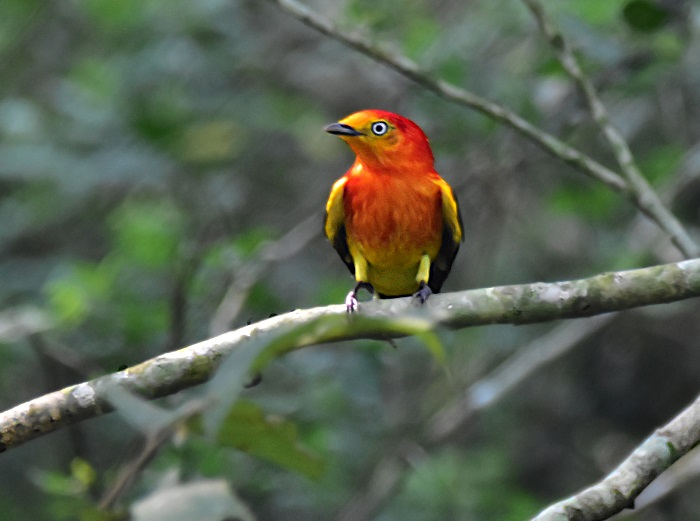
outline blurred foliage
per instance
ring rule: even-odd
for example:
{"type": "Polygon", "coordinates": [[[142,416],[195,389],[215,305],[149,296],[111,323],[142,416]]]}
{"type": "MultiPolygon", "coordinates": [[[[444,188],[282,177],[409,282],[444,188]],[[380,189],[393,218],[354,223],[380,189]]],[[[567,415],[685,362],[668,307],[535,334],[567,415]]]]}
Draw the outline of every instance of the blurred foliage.
{"type": "Polygon", "coordinates": [[[265,418],[263,412],[255,403],[239,399],[230,410],[219,429],[217,441],[224,447],[233,447],[249,454],[256,455],[274,462],[281,466],[300,473],[311,478],[319,478],[324,470],[323,461],[309,452],[299,445],[297,429],[293,423],[286,421],[281,418],[265,418]]]}
{"type": "MultiPolygon", "coordinates": [[[[478,114],[446,103],[391,71],[305,27],[268,3],[240,0],[77,0],[70,2],[3,0],[0,4],[0,302],[4,311],[32,305],[53,317],[53,330],[19,340],[4,340],[0,350],[0,395],[4,409],[39,395],[207,338],[211,321],[229,285],[276,240],[310,215],[318,215],[319,233],[295,255],[265,264],[230,327],[295,309],[341,301],[353,281],[320,232],[327,190],[352,162],[350,151],[321,128],[355,110],[373,107],[397,111],[417,121],[431,138],[439,170],[459,195],[468,237],[444,290],[500,284],[569,278],[679,259],[671,243],[628,202],[551,157],[510,130],[478,114]]],[[[3,520],[110,520],[129,510],[135,519],[152,519],[161,504],[170,505],[168,519],[219,519],[225,515],[263,519],[344,519],[382,497],[361,519],[526,519],[547,504],[600,478],[648,434],[697,394],[700,357],[697,303],[626,312],[441,442],[426,438],[432,416],[465,389],[553,326],[491,327],[398,341],[399,349],[369,341],[309,348],[271,362],[257,388],[240,390],[246,371],[228,375],[237,389],[227,402],[222,388],[206,387],[160,401],[158,408],[179,411],[202,394],[222,398],[224,422],[218,438],[184,425],[136,479],[113,513],[100,512],[98,502],[111,489],[119,470],[139,452],[145,424],[155,428],[159,415],[124,398],[114,398],[134,414],[104,416],[2,454],[0,504],[3,520]],[[386,459],[398,462],[393,487],[381,479],[386,459]]],[[[700,6],[689,0],[547,0],[543,3],[567,36],[646,175],[694,233],[700,223],[700,160],[700,6]]],[[[397,0],[305,1],[343,27],[360,31],[372,41],[410,56],[432,73],[504,105],[613,168],[615,162],[584,104],[521,2],[397,0]]],[[[630,518],[646,521],[699,519],[692,482],[630,518]]]]}

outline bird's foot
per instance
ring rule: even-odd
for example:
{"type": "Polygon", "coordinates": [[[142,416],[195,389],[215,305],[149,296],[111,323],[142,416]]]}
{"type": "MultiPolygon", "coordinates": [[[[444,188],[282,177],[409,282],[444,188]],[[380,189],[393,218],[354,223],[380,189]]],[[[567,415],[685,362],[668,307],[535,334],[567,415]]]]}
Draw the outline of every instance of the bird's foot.
{"type": "Polygon", "coordinates": [[[432,293],[433,293],[429,286],[425,282],[421,282],[418,290],[413,296],[419,300],[421,304],[425,303],[432,293]]]}
{"type": "Polygon", "coordinates": [[[348,294],[345,300],[346,312],[351,313],[357,311],[359,304],[358,306],[357,294],[360,289],[364,288],[368,290],[372,295],[374,293],[374,289],[372,285],[366,282],[358,282],[352,291],[348,293],[348,294]]]}
{"type": "Polygon", "coordinates": [[[353,290],[349,292],[345,300],[345,304],[347,313],[351,313],[357,310],[358,306],[358,302],[356,296],[356,292],[353,290]]]}

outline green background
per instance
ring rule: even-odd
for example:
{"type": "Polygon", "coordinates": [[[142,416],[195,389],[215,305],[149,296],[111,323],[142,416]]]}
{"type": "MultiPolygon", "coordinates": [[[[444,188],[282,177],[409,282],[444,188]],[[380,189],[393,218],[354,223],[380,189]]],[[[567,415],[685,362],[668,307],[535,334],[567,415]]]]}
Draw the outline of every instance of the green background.
{"type": "MultiPolygon", "coordinates": [[[[230,329],[295,309],[341,302],[354,281],[320,231],[329,186],[352,164],[352,154],[341,141],[322,132],[323,126],[363,107],[399,112],[419,123],[431,139],[438,171],[452,184],[461,203],[466,239],[443,291],[507,284],[580,278],[609,270],[639,267],[681,259],[670,240],[623,198],[547,154],[507,127],[436,97],[387,68],[306,27],[270,2],[233,0],[75,0],[71,1],[1,0],[0,15],[0,404],[3,410],[40,395],[207,338],[218,330],[212,322],[230,284],[236,284],[242,307],[224,323],[230,329]],[[301,232],[270,250],[270,245],[298,225],[301,232]]],[[[247,391],[224,423],[234,430],[211,439],[190,422],[162,447],[110,513],[95,508],[143,443],[143,435],[116,414],[85,422],[0,455],[0,510],[3,520],[114,520],[158,492],[189,498],[179,487],[201,483],[216,498],[169,513],[167,519],[223,519],[206,508],[236,500],[220,487],[222,478],[258,519],[419,520],[448,519],[521,520],[604,476],[649,434],[696,396],[699,382],[698,304],[692,301],[620,313],[494,403],[436,442],[428,436],[436,414],[470,386],[525,350],[541,348],[543,335],[564,324],[483,327],[440,334],[447,360],[441,366],[419,340],[349,342],[303,349],[271,363],[260,386],[247,391]]],[[[543,3],[571,43],[647,177],[691,232],[697,232],[700,164],[700,5],[691,1],[551,0],[543,3]]],[[[615,161],[579,94],[560,66],[524,5],[518,1],[353,0],[330,2],[308,1],[307,6],[375,43],[411,57],[432,74],[497,102],[614,169],[615,161]]],[[[693,475],[631,520],[699,520],[693,475]]],[[[199,395],[200,388],[158,402],[173,409],[199,395]]]]}

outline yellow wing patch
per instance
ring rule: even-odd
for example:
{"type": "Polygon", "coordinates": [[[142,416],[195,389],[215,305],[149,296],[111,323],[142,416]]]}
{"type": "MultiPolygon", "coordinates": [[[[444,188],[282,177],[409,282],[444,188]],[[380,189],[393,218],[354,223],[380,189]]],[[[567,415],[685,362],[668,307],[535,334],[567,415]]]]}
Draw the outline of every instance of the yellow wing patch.
{"type": "Polygon", "coordinates": [[[355,268],[352,256],[348,246],[345,225],[344,194],[344,190],[347,178],[343,177],[334,183],[329,196],[326,206],[326,211],[324,227],[324,232],[341,259],[346,265],[352,274],[355,274],[355,268]]]}
{"type": "Polygon", "coordinates": [[[440,187],[442,195],[442,209],[444,222],[450,230],[452,234],[452,239],[455,244],[459,244],[464,239],[463,234],[463,225],[461,216],[456,198],[449,184],[442,179],[435,182],[440,187]]]}
{"type": "Polygon", "coordinates": [[[344,225],[345,218],[344,203],[343,199],[344,189],[347,180],[344,176],[333,184],[326,206],[326,215],[324,229],[326,235],[332,244],[335,244],[339,232],[344,225]]]}

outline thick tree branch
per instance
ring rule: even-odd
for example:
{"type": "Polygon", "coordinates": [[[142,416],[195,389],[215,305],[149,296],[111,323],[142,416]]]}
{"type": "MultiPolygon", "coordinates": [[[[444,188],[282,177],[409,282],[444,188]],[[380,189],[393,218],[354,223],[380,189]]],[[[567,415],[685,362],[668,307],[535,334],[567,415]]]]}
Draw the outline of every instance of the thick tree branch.
{"type": "Polygon", "coordinates": [[[634,500],[646,486],[673,463],[688,452],[700,442],[700,397],[666,425],[658,430],[646,440],[625,460],[603,480],[573,496],[551,506],[535,517],[532,521],[602,521],[623,510],[634,506],[634,500]]]}
{"type": "Polygon", "coordinates": [[[459,328],[489,324],[524,324],[567,318],[585,317],[647,305],[671,302],[700,296],[700,258],[641,269],[603,274],[586,279],[553,283],[536,283],[471,290],[434,296],[421,308],[410,298],[362,303],[358,313],[347,315],[343,304],[296,311],[265,320],[176,351],[164,354],[131,368],[57,391],[32,400],[0,414],[0,450],[5,450],[71,424],[108,412],[110,408],[103,390],[117,384],[145,398],[161,397],[204,382],[209,379],[223,356],[253,341],[276,341],[276,354],[320,343],[363,338],[387,339],[422,333],[438,327],[459,328]]]}
{"type": "Polygon", "coordinates": [[[700,475],[700,451],[697,446],[656,479],[635,499],[635,509],[621,513],[616,520],[639,515],[642,511],[658,504],[677,493],[682,489],[695,483],[700,475]]]}
{"type": "Polygon", "coordinates": [[[575,82],[583,94],[593,117],[609,144],[631,191],[639,209],[656,222],[669,234],[673,242],[683,253],[688,258],[697,256],[700,250],[681,224],[666,207],[641,173],[626,140],[612,122],[606,108],[600,99],[593,84],[581,68],[567,41],[551,20],[538,0],[523,0],[534,16],[564,69],[575,82]]]}

